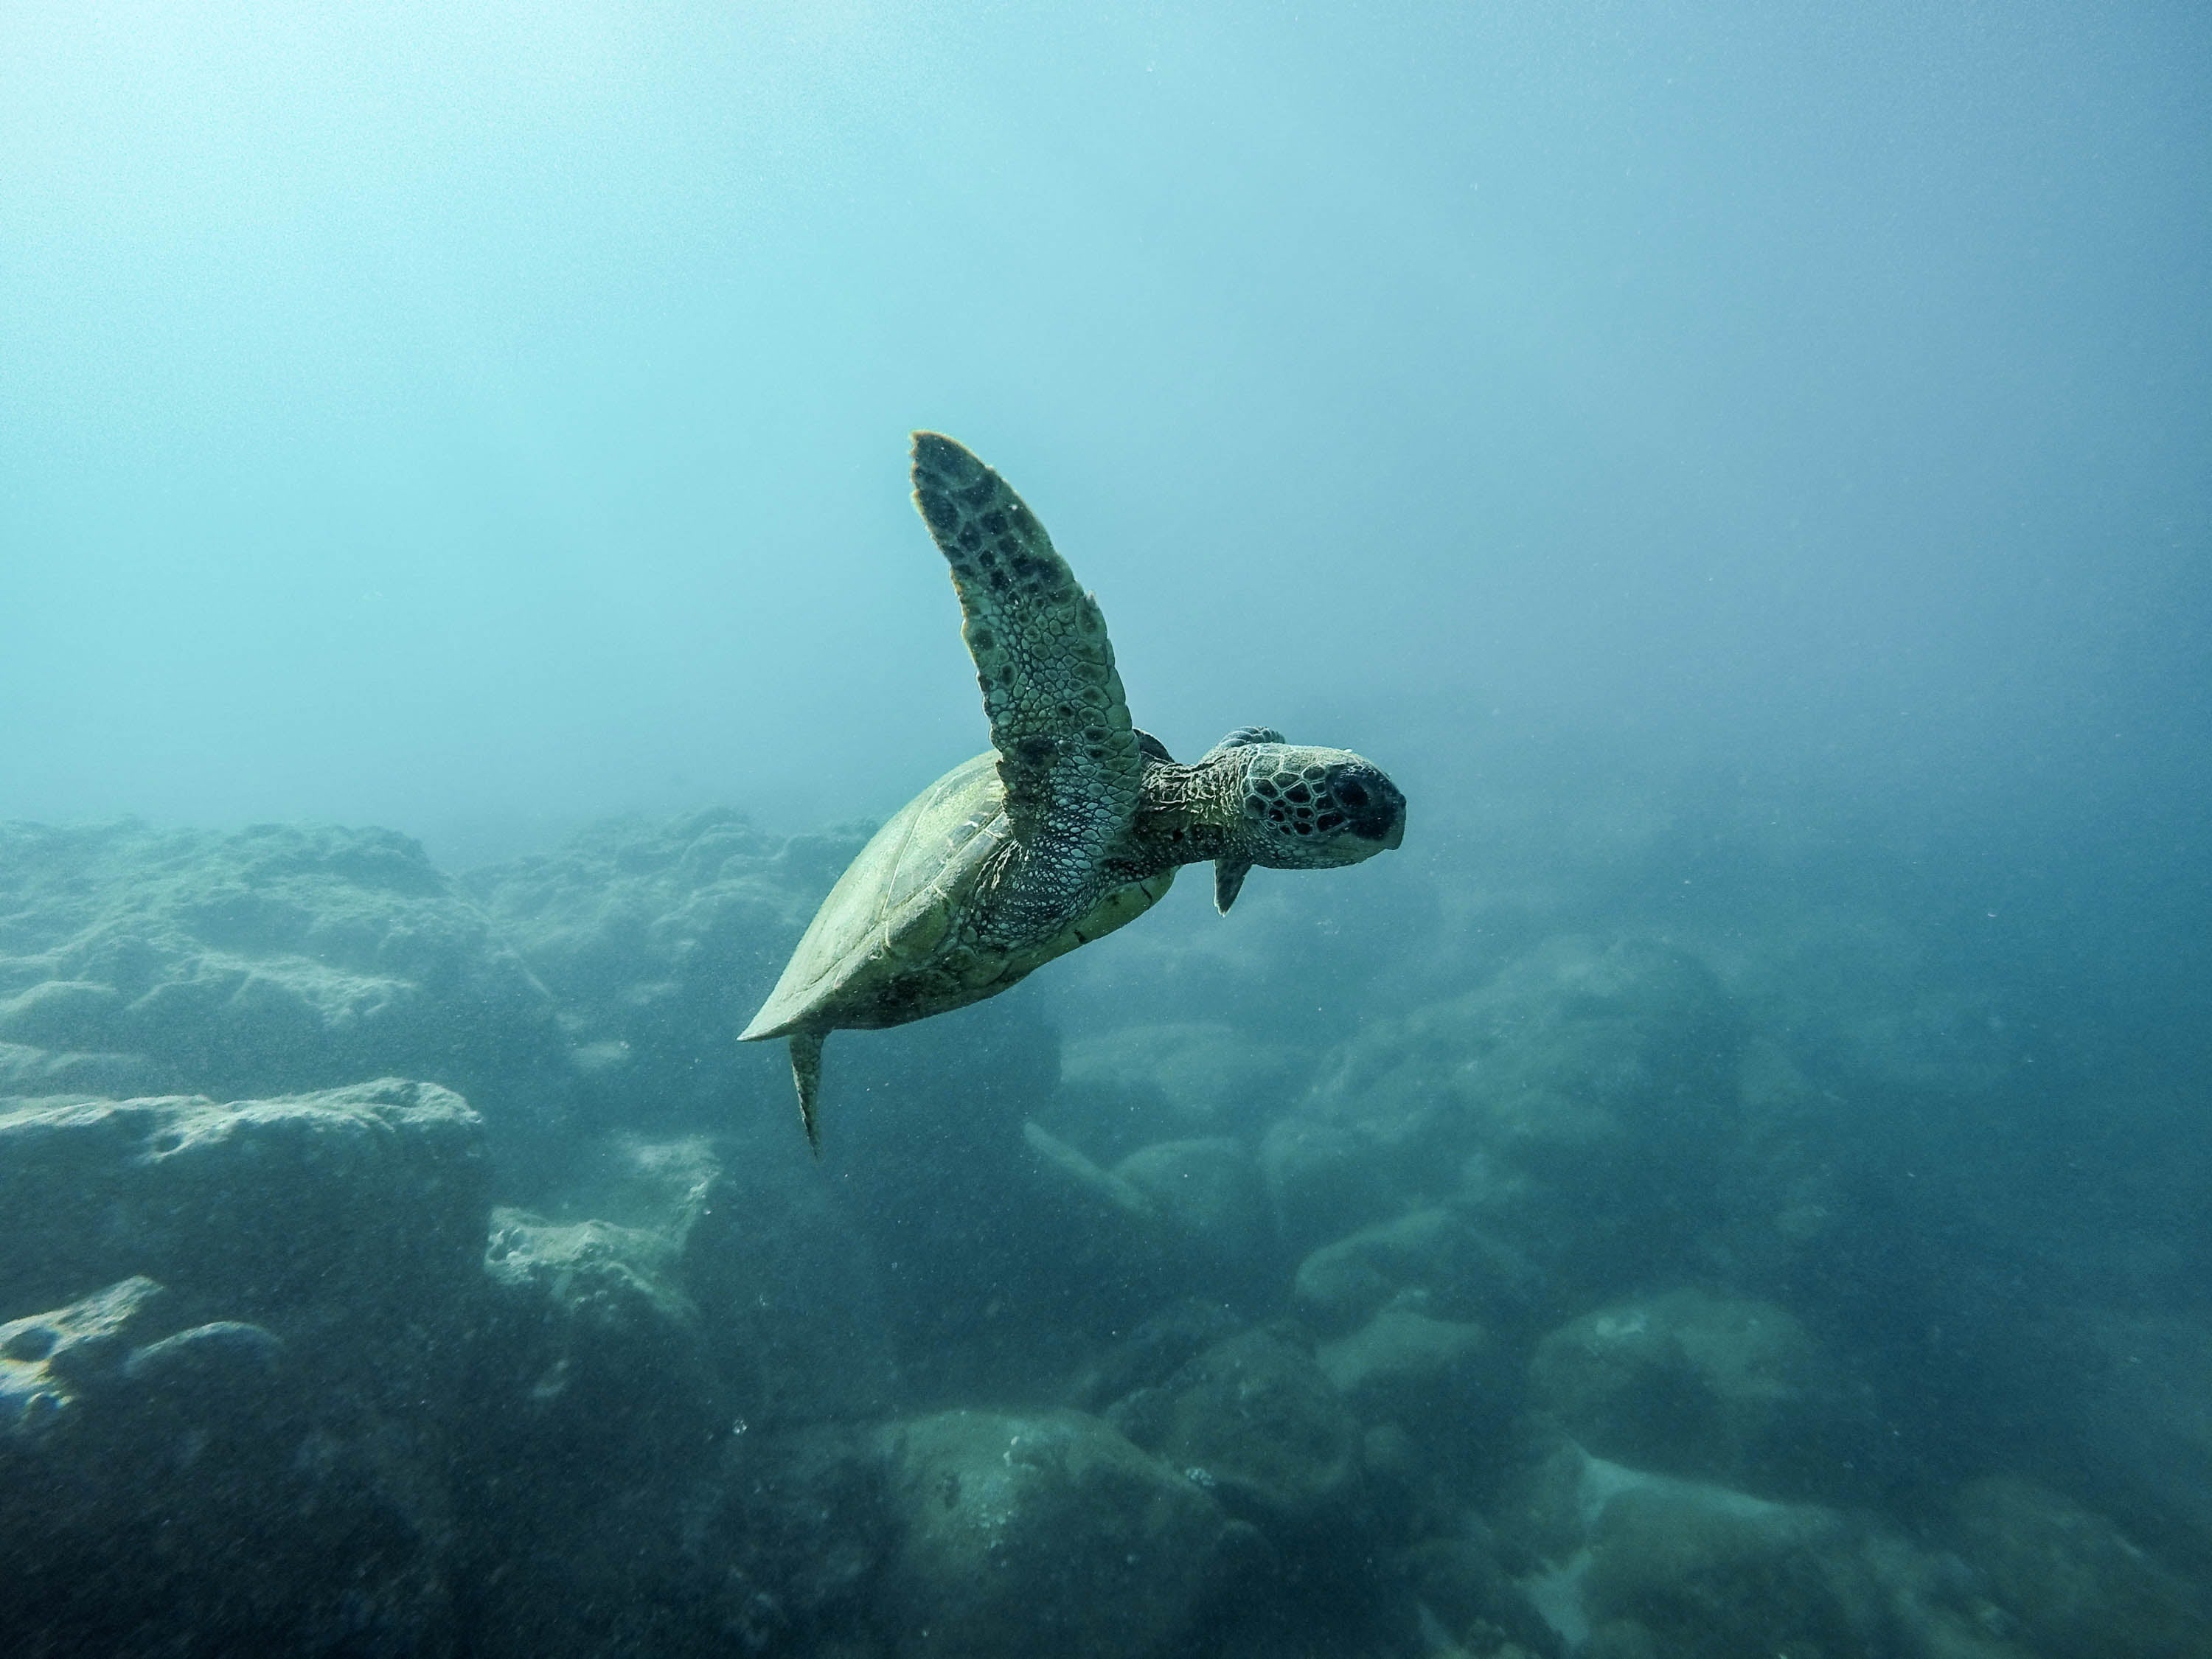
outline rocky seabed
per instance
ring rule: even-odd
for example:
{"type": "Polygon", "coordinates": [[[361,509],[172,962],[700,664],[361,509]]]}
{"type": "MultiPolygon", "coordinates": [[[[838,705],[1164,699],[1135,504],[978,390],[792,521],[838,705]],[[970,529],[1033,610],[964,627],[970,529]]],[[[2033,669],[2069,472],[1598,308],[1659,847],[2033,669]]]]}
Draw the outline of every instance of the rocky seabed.
{"type": "Polygon", "coordinates": [[[1498,1659],[2179,1659],[2212,1653],[2212,1322],[2117,1268],[2021,1297],[2018,1261],[1970,1178],[1868,1125],[1982,1124],[2001,1110],[2012,1064],[1967,988],[1875,969],[1910,955],[1876,917],[1850,926],[1848,994],[1814,926],[1757,957],[1681,935],[1534,931],[1491,960],[1448,947],[1342,1033],[1270,1033],[1193,1008],[1059,1036],[1031,995],[832,1047],[823,1164],[805,1155],[780,1054],[732,1042],[858,838],[770,836],[714,813],[592,830],[557,853],[450,878],[404,837],[377,830],[0,827],[0,1650],[15,1656],[821,1656],[823,1659],[1358,1659],[1454,1654],[1498,1659]]]}

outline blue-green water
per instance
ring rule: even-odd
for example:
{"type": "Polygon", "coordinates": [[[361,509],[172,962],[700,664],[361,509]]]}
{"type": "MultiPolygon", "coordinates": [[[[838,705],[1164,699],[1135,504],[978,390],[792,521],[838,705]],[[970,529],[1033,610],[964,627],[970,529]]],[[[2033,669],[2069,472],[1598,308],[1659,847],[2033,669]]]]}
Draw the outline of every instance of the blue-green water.
{"type": "Polygon", "coordinates": [[[0,1647],[31,1655],[676,1655],[2081,1659],[2212,1654],[2212,1158],[2208,848],[2212,27],[2187,8],[1184,7],[248,8],[0,10],[0,1647]],[[944,564],[908,499],[908,431],[953,433],[1018,487],[1105,614],[1133,720],[1186,761],[1247,722],[1373,757],[1409,798],[1406,844],[1347,870],[1255,872],[1225,918],[1201,866],[1148,915],[971,1009],[830,1041],[818,1163],[806,1153],[780,1046],[735,1042],[867,828],[989,740],[944,564]]]}

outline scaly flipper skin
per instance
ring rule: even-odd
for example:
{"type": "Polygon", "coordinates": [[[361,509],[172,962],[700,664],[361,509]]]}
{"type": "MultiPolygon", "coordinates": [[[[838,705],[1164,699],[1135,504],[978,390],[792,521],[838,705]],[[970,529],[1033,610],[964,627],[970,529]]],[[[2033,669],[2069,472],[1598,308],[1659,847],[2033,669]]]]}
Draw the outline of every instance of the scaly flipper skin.
{"type": "Polygon", "coordinates": [[[802,1124],[811,1151],[818,1160],[822,1152],[817,1115],[824,1033],[804,1030],[792,1034],[789,1045],[794,1082],[799,1100],[802,1124]]]}
{"type": "Polygon", "coordinates": [[[962,445],[940,434],[922,431],[914,438],[913,479],[916,505],[948,564],[963,614],[963,636],[977,670],[1013,836],[1026,855],[1014,875],[1025,928],[1054,928],[1096,899],[1103,862],[1134,819],[1139,799],[1144,763],[1100,609],[1079,585],[1031,511],[1000,477],[962,445]]]}

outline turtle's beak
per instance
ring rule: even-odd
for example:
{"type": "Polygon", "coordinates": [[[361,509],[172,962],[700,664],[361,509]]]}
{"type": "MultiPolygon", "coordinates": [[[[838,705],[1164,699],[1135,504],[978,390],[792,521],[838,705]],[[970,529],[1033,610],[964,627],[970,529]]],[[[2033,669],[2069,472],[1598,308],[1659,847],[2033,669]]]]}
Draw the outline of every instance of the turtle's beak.
{"type": "Polygon", "coordinates": [[[1367,778],[1369,800],[1352,815],[1351,827],[1361,838],[1380,843],[1377,850],[1394,850],[1402,844],[1407,805],[1402,793],[1386,777],[1376,771],[1367,778]]]}

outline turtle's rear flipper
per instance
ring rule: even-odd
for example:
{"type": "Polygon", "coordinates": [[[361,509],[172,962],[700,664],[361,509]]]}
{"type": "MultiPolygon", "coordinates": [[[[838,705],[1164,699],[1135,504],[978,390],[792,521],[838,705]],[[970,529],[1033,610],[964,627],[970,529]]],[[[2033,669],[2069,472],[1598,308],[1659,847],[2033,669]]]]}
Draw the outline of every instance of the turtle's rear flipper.
{"type": "Polygon", "coordinates": [[[817,1109],[824,1034],[799,1030],[789,1037],[793,1073],[798,1094],[803,1128],[813,1154],[818,1159],[821,1154],[817,1115],[817,1109]]]}

